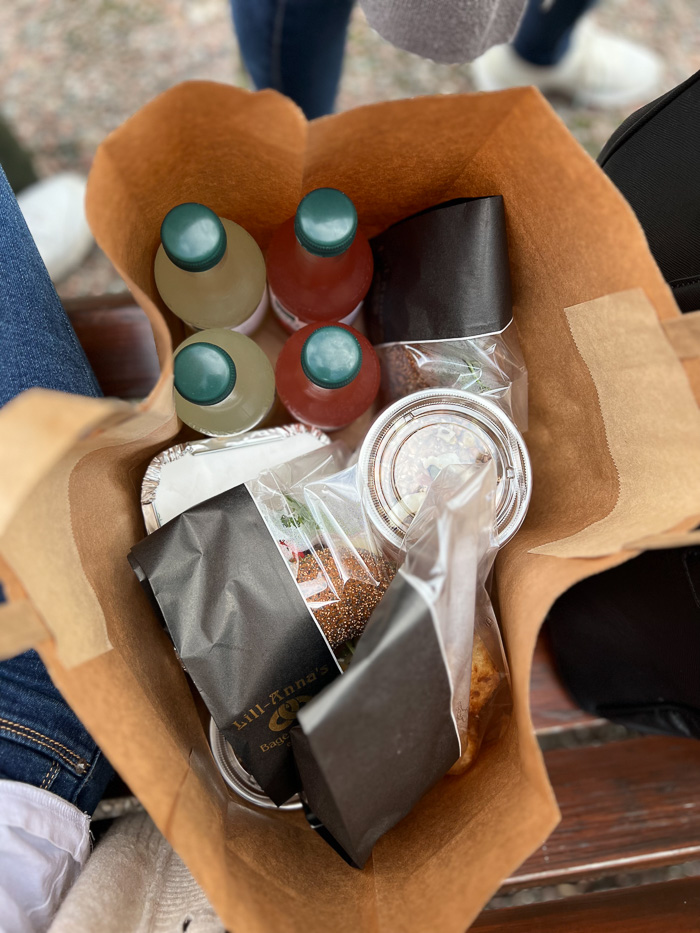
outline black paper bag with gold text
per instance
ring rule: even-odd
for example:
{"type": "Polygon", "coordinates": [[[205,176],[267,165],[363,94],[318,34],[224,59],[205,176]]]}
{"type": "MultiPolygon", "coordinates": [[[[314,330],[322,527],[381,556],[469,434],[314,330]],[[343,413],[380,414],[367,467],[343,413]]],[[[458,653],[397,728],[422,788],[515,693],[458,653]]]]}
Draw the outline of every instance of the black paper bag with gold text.
{"type": "Polygon", "coordinates": [[[340,669],[331,650],[303,600],[245,485],[240,485],[195,506],[158,529],[130,550],[129,561],[151,598],[155,600],[183,664],[196,685],[216,723],[248,771],[276,804],[281,805],[300,789],[290,749],[289,732],[299,709],[336,676],[340,669]]]}

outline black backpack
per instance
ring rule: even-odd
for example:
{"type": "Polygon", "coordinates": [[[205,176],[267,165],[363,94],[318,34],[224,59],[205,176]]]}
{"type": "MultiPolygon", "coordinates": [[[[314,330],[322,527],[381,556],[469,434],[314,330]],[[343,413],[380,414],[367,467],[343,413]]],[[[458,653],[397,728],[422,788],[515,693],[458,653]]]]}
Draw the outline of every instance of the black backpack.
{"type": "MultiPolygon", "coordinates": [[[[649,551],[623,565],[583,581],[564,594],[551,609],[547,623],[559,673],[581,708],[642,731],[700,738],[700,547],[649,551]]],[[[679,86],[632,114],[616,131],[600,153],[598,162],[629,202],[645,231],[651,250],[683,313],[700,309],[700,71],[679,86]]]]}
{"type": "Polygon", "coordinates": [[[683,83],[631,115],[614,133],[601,151],[598,162],[632,207],[643,228],[653,254],[683,313],[700,309],[700,71],[683,83]]]}

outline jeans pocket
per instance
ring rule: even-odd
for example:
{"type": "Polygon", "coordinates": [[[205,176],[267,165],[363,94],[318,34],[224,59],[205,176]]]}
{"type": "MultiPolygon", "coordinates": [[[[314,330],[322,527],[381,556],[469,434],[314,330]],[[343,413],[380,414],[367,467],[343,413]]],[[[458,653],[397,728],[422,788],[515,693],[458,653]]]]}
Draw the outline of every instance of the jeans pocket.
{"type": "Polygon", "coordinates": [[[31,651],[0,663],[0,777],[47,789],[89,812],[94,810],[113,772],[108,762],[94,741],[55,687],[38,655],[31,651]]]}
{"type": "Polygon", "coordinates": [[[0,773],[4,777],[37,785],[38,772],[44,768],[44,763],[66,769],[76,777],[83,777],[90,768],[91,763],[64,744],[41,732],[21,723],[0,716],[0,773]]]}

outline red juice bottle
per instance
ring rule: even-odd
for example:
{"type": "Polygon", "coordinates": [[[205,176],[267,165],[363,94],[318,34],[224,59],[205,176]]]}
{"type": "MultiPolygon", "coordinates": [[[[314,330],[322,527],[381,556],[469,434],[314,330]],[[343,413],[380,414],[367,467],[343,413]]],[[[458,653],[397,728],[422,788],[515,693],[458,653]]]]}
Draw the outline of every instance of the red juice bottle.
{"type": "Polygon", "coordinates": [[[279,227],[272,238],[266,258],[272,308],[284,327],[291,332],[311,323],[327,323],[339,321],[350,325],[360,311],[362,303],[371,283],[373,272],[373,257],[367,238],[358,228],[357,213],[352,202],[344,193],[332,188],[320,188],[312,191],[301,200],[295,215],[279,227]]]}
{"type": "Polygon", "coordinates": [[[368,409],[376,397],[380,382],[380,366],[376,353],[367,339],[349,326],[338,323],[330,325],[309,325],[298,331],[286,342],[278,358],[275,374],[278,395],[288,411],[300,422],[316,426],[328,431],[339,429],[351,423],[368,409]]]}

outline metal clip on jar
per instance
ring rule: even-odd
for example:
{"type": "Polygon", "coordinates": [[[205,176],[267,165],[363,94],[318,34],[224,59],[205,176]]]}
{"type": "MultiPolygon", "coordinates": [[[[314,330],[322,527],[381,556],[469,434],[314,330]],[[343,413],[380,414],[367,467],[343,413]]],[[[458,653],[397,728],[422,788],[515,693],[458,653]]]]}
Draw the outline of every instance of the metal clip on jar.
{"type": "Polygon", "coordinates": [[[501,547],[515,534],[524,520],[531,496],[531,466],[524,440],[511,420],[491,401],[481,396],[454,389],[427,389],[408,396],[387,408],[376,420],[366,436],[359,454],[359,476],[369,491],[369,514],[373,525],[390,544],[399,548],[412,521],[424,499],[428,488],[443,467],[453,464],[475,465],[493,460],[497,475],[496,514],[498,543],[501,547]]]}

